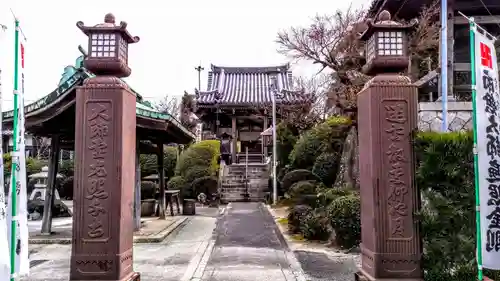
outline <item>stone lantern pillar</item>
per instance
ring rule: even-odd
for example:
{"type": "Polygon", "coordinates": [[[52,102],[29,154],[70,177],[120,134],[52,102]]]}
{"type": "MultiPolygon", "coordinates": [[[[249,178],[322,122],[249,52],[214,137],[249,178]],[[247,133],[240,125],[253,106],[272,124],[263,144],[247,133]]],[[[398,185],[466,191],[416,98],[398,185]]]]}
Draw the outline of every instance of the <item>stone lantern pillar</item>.
{"type": "Polygon", "coordinates": [[[383,11],[376,22],[368,21],[368,28],[360,39],[366,42],[366,63],[362,70],[367,74],[374,76],[358,95],[359,160],[360,176],[362,240],[361,246],[362,264],[356,280],[409,280],[423,280],[423,273],[421,267],[421,242],[418,223],[414,214],[419,208],[419,193],[415,184],[414,157],[412,143],[412,136],[417,127],[417,88],[411,82],[410,78],[402,74],[408,67],[409,61],[407,42],[407,33],[417,22],[406,25],[392,21],[389,12],[383,11]]]}
{"type": "Polygon", "coordinates": [[[85,26],[81,21],[76,24],[89,38],[88,45],[89,54],[84,61],[84,66],[97,76],[85,80],[82,86],[77,89],[76,98],[75,147],[75,167],[73,233],[70,280],[139,280],[139,274],[133,271],[133,208],[135,173],[136,127],[136,96],[120,78],[129,76],[131,71],[127,64],[128,60],[128,45],[139,41],[139,37],[133,37],[127,30],[125,21],[116,26],[113,14],[106,14],[104,23],[93,26],[85,26]]]}

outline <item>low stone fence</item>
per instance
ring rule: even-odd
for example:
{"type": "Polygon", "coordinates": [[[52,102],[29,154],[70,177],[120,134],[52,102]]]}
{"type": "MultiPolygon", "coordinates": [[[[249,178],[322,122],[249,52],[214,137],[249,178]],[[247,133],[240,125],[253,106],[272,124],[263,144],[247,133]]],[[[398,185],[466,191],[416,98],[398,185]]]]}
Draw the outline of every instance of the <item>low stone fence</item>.
{"type": "MultiPolygon", "coordinates": [[[[462,102],[450,101],[448,104],[448,114],[447,118],[448,128],[449,131],[455,131],[470,130],[473,128],[472,117],[472,102],[462,102]]],[[[420,131],[441,131],[442,123],[442,102],[419,102],[418,113],[419,118],[418,125],[420,131]]]]}

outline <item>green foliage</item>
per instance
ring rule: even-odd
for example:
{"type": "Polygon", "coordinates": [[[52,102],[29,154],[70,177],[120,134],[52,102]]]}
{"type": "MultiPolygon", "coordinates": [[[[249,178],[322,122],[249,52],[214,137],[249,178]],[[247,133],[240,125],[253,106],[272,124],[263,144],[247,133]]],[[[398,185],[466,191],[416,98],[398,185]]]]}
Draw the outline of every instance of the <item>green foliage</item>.
{"type": "Polygon", "coordinates": [[[185,173],[183,177],[186,181],[187,183],[192,184],[196,179],[211,175],[210,167],[204,166],[200,166],[196,166],[190,167],[185,173]]]}
{"type": "Polygon", "coordinates": [[[281,188],[284,192],[288,192],[293,184],[300,181],[305,181],[310,180],[319,181],[319,180],[313,173],[308,170],[302,169],[298,169],[287,173],[283,178],[283,179],[281,183],[281,188]]]}
{"type": "Polygon", "coordinates": [[[10,175],[11,171],[12,158],[10,154],[11,153],[5,153],[4,155],[3,153],[4,175],[5,176],[10,175]]]}
{"type": "Polygon", "coordinates": [[[154,199],[156,194],[156,185],[154,182],[148,181],[142,181],[141,184],[141,200],[154,199]]]}
{"type": "Polygon", "coordinates": [[[165,177],[170,178],[174,176],[177,161],[177,157],[178,151],[176,147],[168,146],[164,148],[164,163],[165,177]]]}
{"type": "Polygon", "coordinates": [[[73,198],[74,181],[74,177],[73,176],[69,176],[69,177],[64,178],[62,182],[61,183],[59,192],[61,199],[67,199],[72,200],[73,198]]]}
{"type": "Polygon", "coordinates": [[[62,175],[66,177],[70,177],[74,175],[74,161],[72,160],[63,160],[59,165],[58,172],[62,175]]]}
{"type": "Polygon", "coordinates": [[[184,190],[186,185],[187,185],[186,181],[180,176],[174,176],[168,181],[167,185],[167,189],[170,190],[184,190]]]}
{"type": "Polygon", "coordinates": [[[290,154],[289,158],[291,166],[296,169],[312,169],[319,155],[326,152],[335,152],[340,153],[342,149],[342,145],[344,141],[351,123],[352,123],[350,119],[342,117],[331,117],[324,122],[317,125],[305,133],[299,138],[290,154]]]}
{"type": "Polygon", "coordinates": [[[358,193],[354,192],[353,193],[335,198],[327,207],[328,216],[331,226],[335,233],[335,240],[338,245],[346,248],[350,248],[359,244],[361,240],[361,231],[360,208],[360,197],[358,193]]]}
{"type": "Polygon", "coordinates": [[[307,215],[313,211],[313,210],[314,209],[309,206],[305,205],[295,205],[290,208],[289,211],[287,219],[288,219],[288,228],[291,233],[300,233],[300,229],[301,223],[307,215]]]}
{"type": "Polygon", "coordinates": [[[416,180],[424,198],[424,203],[420,215],[422,223],[422,230],[424,246],[424,267],[426,271],[425,280],[474,280],[476,275],[475,254],[475,200],[473,158],[472,150],[473,146],[473,140],[472,133],[458,133],[420,133],[415,140],[415,148],[418,161],[416,180]]]}
{"type": "Polygon", "coordinates": [[[306,214],[302,219],[300,225],[300,232],[302,233],[303,237],[309,240],[326,240],[330,235],[328,227],[328,218],[324,212],[320,209],[315,209],[306,214]]]}
{"type": "Polygon", "coordinates": [[[321,181],[323,183],[327,186],[333,186],[336,179],[339,166],[339,153],[335,152],[331,153],[332,152],[327,152],[320,155],[316,160],[312,169],[312,173],[316,175],[321,181]]]}
{"type": "Polygon", "coordinates": [[[29,175],[35,173],[41,172],[41,170],[44,165],[44,163],[38,159],[30,157],[29,156],[26,160],[26,169],[27,175],[29,175]]]}
{"type": "MultiPolygon", "coordinates": [[[[48,164],[38,159],[30,157],[29,156],[26,160],[26,169],[27,175],[40,172],[42,167],[48,164]]],[[[4,171],[4,176],[6,176],[10,175],[12,167],[11,168],[12,162],[12,158],[10,154],[11,153],[5,153],[4,155],[3,153],[4,171]]]]}
{"type": "Polygon", "coordinates": [[[218,179],[212,176],[205,176],[196,179],[193,181],[191,186],[196,194],[203,193],[210,197],[212,194],[217,192],[218,184],[218,179]]]}
{"type": "Polygon", "coordinates": [[[139,158],[140,167],[141,171],[141,177],[157,173],[157,156],[153,154],[141,154],[139,158]]]}
{"type": "MultiPolygon", "coordinates": [[[[177,148],[175,147],[168,146],[164,148],[164,158],[163,156],[165,176],[167,178],[171,177],[175,174],[175,170],[177,161],[177,148]]],[[[141,154],[139,159],[141,170],[141,177],[153,174],[158,174],[157,155],[153,154],[141,154]]]]}
{"type": "Polygon", "coordinates": [[[287,196],[290,200],[290,202],[301,203],[305,204],[310,205],[309,203],[314,203],[316,196],[316,185],[318,184],[314,181],[298,181],[292,185],[290,189],[287,194],[287,196]]]}
{"type": "Polygon", "coordinates": [[[209,168],[211,174],[215,174],[219,168],[217,161],[220,154],[220,142],[217,140],[206,140],[193,144],[181,154],[177,164],[176,171],[176,175],[184,176],[188,170],[192,167],[197,166],[204,166],[209,168]]]}
{"type": "Polygon", "coordinates": [[[198,142],[191,145],[181,154],[178,161],[175,174],[178,175],[172,179],[181,177],[175,181],[182,181],[182,192],[183,198],[187,198],[191,199],[196,198],[197,192],[194,190],[193,183],[196,179],[213,176],[217,173],[219,168],[218,159],[220,155],[220,142],[217,140],[206,140],[204,141],[198,142]]]}
{"type": "Polygon", "coordinates": [[[277,158],[280,167],[285,167],[289,162],[289,156],[294,146],[298,139],[298,133],[296,129],[295,131],[293,125],[288,122],[282,122],[277,125],[276,130],[277,140],[277,144],[276,148],[278,157],[277,158]]]}

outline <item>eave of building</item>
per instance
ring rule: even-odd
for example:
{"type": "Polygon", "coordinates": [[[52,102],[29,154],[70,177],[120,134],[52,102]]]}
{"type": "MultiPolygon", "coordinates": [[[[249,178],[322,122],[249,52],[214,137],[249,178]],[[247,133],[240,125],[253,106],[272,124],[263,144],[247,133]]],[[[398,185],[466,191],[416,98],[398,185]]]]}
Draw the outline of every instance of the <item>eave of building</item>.
{"type": "MultiPolygon", "coordinates": [[[[434,0],[373,0],[366,16],[369,18],[375,18],[383,10],[388,10],[391,14],[393,18],[398,18],[408,20],[418,17],[421,11],[423,6],[432,4],[434,0]]],[[[489,12],[493,13],[494,15],[500,13],[500,1],[496,0],[449,0],[449,5],[453,6],[455,11],[460,11],[469,16],[484,15],[489,15],[489,12]],[[484,9],[484,5],[488,6],[488,10],[484,9]]]]}

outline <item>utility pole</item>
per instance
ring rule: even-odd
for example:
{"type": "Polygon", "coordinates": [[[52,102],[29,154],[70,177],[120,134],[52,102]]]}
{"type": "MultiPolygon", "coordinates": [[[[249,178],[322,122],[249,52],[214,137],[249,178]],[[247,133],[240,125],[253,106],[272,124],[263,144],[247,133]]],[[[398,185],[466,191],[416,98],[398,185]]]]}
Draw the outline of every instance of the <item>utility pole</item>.
{"type": "Polygon", "coordinates": [[[205,69],[201,66],[201,62],[200,65],[196,67],[195,68],[195,69],[198,73],[198,90],[202,91],[201,90],[201,72],[205,69]]]}

